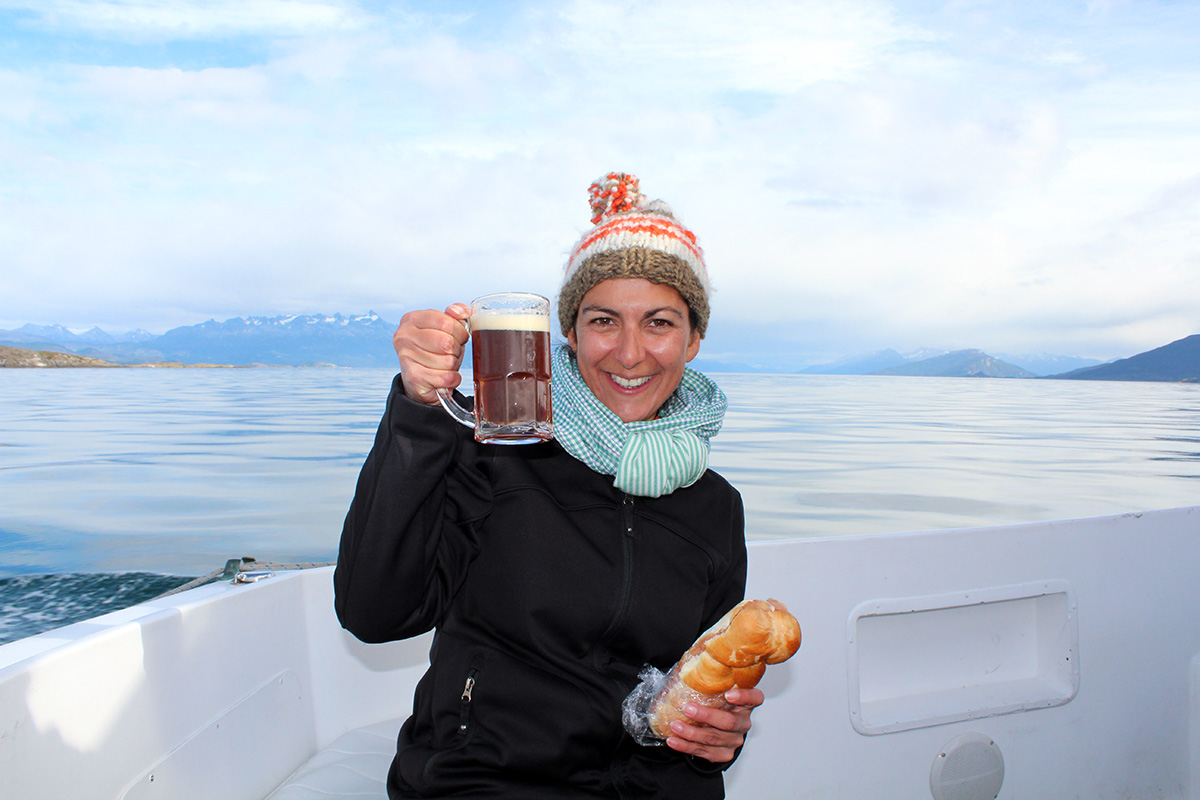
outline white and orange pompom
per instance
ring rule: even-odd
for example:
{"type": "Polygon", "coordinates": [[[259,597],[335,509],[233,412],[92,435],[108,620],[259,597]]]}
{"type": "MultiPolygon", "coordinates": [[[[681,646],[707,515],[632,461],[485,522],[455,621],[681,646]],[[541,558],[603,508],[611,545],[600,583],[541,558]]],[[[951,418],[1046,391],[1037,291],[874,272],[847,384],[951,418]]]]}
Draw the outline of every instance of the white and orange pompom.
{"type": "Polygon", "coordinates": [[[645,199],[639,189],[640,183],[635,175],[617,172],[611,172],[591,183],[588,190],[590,205],[593,213],[591,220],[593,225],[612,215],[639,209],[644,205],[645,199]]]}

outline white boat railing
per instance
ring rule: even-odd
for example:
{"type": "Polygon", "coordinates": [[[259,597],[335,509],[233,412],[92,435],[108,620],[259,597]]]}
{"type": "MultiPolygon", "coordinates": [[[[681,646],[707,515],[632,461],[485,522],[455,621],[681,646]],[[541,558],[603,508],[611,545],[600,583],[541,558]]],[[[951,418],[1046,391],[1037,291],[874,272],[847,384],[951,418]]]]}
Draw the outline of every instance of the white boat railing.
{"type": "MultiPolygon", "coordinates": [[[[1110,517],[995,528],[752,543],[749,595],[782,599],[802,622],[804,644],[792,661],[769,669],[762,685],[767,695],[740,761],[727,773],[730,798],[835,798],[903,800],[1013,798],[1200,798],[1200,507],[1110,517]]],[[[348,731],[407,715],[413,686],[425,669],[428,637],[385,645],[363,645],[338,628],[332,612],[331,568],[277,574],[244,586],[223,581],[0,647],[0,798],[212,798],[261,800],[310,757],[348,731]]]]}

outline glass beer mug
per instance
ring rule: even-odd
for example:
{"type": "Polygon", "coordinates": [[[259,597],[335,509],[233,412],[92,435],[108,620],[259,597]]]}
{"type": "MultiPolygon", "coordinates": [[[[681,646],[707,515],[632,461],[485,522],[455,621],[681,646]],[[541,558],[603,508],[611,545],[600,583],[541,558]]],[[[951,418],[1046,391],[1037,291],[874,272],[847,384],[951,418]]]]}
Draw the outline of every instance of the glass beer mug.
{"type": "Polygon", "coordinates": [[[438,390],[438,396],[444,408],[459,422],[474,429],[476,441],[493,444],[532,444],[552,439],[550,372],[550,304],[548,298],[526,293],[499,293],[482,296],[472,301],[467,324],[471,337],[475,394],[473,413],[459,405],[449,390],[438,390]]]}

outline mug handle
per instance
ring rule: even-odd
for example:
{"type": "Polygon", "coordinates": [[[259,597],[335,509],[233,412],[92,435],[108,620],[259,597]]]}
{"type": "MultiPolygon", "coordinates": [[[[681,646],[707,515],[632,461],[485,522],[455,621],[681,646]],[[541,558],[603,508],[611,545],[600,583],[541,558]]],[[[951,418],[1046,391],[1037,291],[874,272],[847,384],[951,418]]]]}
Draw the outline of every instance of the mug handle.
{"type": "Polygon", "coordinates": [[[476,428],[476,421],[473,413],[465,409],[455,400],[451,391],[446,389],[437,389],[436,393],[440,403],[450,416],[460,423],[472,429],[476,428]]]}
{"type": "MultiPolygon", "coordinates": [[[[454,398],[451,389],[437,389],[436,393],[440,403],[453,419],[465,426],[475,429],[476,425],[475,415],[461,406],[454,398]]],[[[470,316],[462,321],[465,326],[470,329],[470,316]]]]}

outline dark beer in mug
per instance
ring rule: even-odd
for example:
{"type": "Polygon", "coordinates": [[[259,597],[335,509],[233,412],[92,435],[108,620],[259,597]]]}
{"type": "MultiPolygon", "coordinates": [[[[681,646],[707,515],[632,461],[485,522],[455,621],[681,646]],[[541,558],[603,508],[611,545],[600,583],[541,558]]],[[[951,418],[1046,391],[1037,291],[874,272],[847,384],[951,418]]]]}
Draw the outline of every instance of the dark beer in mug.
{"type": "Polygon", "coordinates": [[[473,300],[467,325],[471,336],[474,387],[475,391],[473,412],[463,408],[448,390],[438,389],[438,398],[447,412],[462,424],[473,428],[476,441],[489,444],[534,444],[553,438],[550,379],[551,369],[549,303],[545,297],[527,293],[511,292],[487,295],[473,300]]]}
{"type": "MultiPolygon", "coordinates": [[[[531,430],[545,428],[548,432],[542,438],[549,439],[548,426],[551,420],[550,381],[550,337],[548,317],[535,315],[484,315],[471,319],[476,413],[483,424],[499,428],[530,426],[531,430]]],[[[514,435],[527,436],[529,431],[519,432],[514,435]]],[[[493,436],[503,436],[501,431],[493,436]]]]}

